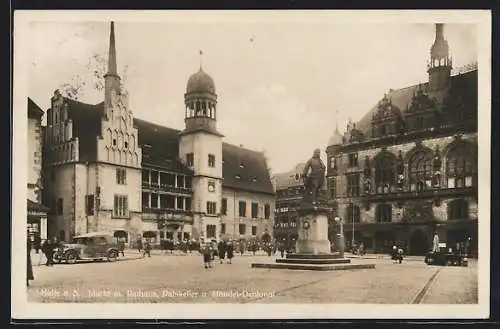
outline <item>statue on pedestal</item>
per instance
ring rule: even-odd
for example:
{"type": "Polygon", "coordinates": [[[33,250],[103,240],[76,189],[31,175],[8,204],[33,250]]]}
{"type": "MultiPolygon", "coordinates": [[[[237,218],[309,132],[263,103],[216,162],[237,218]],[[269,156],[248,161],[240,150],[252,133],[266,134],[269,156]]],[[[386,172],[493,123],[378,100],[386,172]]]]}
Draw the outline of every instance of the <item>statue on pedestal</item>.
{"type": "Polygon", "coordinates": [[[325,179],[325,174],[326,168],[320,157],[320,150],[316,149],[313,154],[312,158],[308,160],[304,168],[302,175],[304,182],[305,190],[304,201],[313,205],[317,204],[318,200],[318,196],[321,196],[321,192],[324,185],[325,179]]]}
{"type": "Polygon", "coordinates": [[[436,147],[435,154],[433,160],[433,172],[434,170],[432,182],[434,187],[438,187],[440,186],[441,174],[441,165],[442,163],[440,154],[439,147],[436,147]]]}

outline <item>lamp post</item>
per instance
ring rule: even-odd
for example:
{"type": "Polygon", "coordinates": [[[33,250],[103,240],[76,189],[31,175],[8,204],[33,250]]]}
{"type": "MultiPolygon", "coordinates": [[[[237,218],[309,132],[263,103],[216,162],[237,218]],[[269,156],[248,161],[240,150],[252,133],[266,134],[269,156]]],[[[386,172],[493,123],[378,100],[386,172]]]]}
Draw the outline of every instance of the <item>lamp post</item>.
{"type": "Polygon", "coordinates": [[[352,233],[351,248],[353,248],[355,243],[354,232],[355,229],[354,224],[354,206],[353,204],[351,213],[352,229],[352,233]]]}
{"type": "Polygon", "coordinates": [[[339,247],[339,253],[341,258],[344,258],[344,248],[345,250],[344,243],[344,238],[343,225],[343,221],[341,218],[337,217],[334,218],[334,219],[337,224],[338,222],[340,229],[339,234],[337,234],[337,239],[339,247]]]}

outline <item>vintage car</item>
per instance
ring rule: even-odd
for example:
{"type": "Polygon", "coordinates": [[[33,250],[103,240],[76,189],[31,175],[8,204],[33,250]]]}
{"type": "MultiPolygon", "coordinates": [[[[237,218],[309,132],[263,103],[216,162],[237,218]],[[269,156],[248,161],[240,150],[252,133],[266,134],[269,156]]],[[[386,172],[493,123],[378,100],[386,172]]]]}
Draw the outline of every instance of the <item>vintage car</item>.
{"type": "Polygon", "coordinates": [[[73,264],[80,260],[106,260],[112,262],[116,261],[118,259],[119,251],[117,243],[112,234],[95,232],[80,235],[73,238],[73,243],[67,244],[63,244],[61,248],[55,253],[54,258],[56,262],[65,262],[71,264],[73,264]]]}
{"type": "Polygon", "coordinates": [[[455,253],[448,251],[443,251],[435,252],[431,251],[425,255],[425,263],[429,265],[450,266],[468,266],[468,259],[466,255],[455,253]]]}

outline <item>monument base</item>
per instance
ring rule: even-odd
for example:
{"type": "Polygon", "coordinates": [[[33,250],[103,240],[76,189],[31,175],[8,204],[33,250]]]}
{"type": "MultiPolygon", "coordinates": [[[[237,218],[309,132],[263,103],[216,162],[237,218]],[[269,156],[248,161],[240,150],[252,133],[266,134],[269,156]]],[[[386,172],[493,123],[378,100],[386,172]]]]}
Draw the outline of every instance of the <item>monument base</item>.
{"type": "Polygon", "coordinates": [[[253,263],[251,268],[283,269],[298,270],[328,271],[341,270],[366,269],[374,269],[376,264],[352,264],[350,259],[343,257],[343,253],[331,253],[330,241],[328,239],[328,219],[327,215],[330,210],[326,208],[313,206],[309,207],[304,207],[299,210],[300,213],[298,235],[298,240],[296,244],[297,253],[291,254],[287,254],[285,259],[276,259],[275,263],[253,263]]]}

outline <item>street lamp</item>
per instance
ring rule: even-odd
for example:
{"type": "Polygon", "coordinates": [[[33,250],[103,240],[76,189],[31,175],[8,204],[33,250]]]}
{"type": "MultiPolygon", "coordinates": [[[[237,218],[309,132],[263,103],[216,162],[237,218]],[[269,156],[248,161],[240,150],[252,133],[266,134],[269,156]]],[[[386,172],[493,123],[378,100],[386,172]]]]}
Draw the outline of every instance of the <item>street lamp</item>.
{"type": "Polygon", "coordinates": [[[343,224],[343,220],[337,216],[334,219],[335,222],[339,224],[340,228],[340,230],[339,234],[337,234],[338,237],[337,242],[338,240],[339,249],[339,253],[341,258],[344,258],[344,239],[343,224]]]}
{"type": "Polygon", "coordinates": [[[354,233],[355,228],[354,225],[354,205],[352,205],[351,213],[352,229],[352,236],[351,247],[354,247],[355,242],[354,233]]]}

